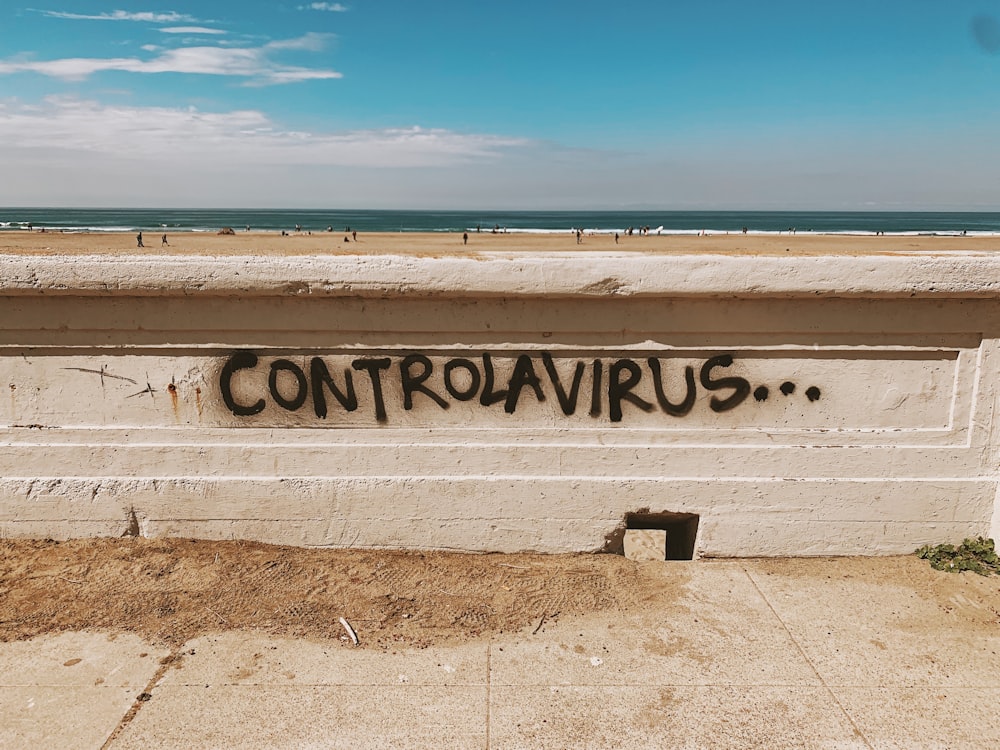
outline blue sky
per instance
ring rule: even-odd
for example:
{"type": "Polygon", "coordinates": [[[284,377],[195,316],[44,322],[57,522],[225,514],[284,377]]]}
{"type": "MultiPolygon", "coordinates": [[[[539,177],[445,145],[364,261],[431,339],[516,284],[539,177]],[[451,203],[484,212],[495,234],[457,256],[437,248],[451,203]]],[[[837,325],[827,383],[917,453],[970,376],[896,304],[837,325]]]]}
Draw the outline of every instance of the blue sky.
{"type": "Polygon", "coordinates": [[[5,0],[0,15],[0,160],[0,205],[385,208],[915,209],[1000,210],[1000,0],[775,1],[615,2],[345,0],[341,3],[269,0],[147,2],[67,0],[5,0]]]}

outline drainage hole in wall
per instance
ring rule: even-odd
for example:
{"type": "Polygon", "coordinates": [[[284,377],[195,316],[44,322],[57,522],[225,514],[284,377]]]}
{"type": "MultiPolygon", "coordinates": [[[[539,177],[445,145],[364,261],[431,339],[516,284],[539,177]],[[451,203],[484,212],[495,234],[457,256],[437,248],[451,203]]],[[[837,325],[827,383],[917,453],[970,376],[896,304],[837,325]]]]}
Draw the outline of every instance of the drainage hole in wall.
{"type": "Polygon", "coordinates": [[[665,512],[655,513],[641,511],[626,514],[621,553],[632,560],[693,560],[699,519],[698,514],[665,512]]]}

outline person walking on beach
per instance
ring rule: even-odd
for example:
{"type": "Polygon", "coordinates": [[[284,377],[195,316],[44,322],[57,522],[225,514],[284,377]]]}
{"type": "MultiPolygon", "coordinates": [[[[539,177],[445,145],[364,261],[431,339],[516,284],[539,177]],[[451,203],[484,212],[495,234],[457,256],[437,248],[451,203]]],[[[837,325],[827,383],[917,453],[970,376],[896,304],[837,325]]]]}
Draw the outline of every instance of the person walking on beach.
{"type": "Polygon", "coordinates": [[[167,235],[163,233],[161,240],[161,246],[169,246],[169,244],[167,240],[167,235]]]}
{"type": "Polygon", "coordinates": [[[464,231],[463,236],[463,245],[467,245],[468,239],[468,233],[464,231]]]}
{"type": "Polygon", "coordinates": [[[138,248],[142,248],[144,247],[142,235],[142,234],[141,230],[137,235],[137,246],[138,248]]]}
{"type": "Polygon", "coordinates": [[[619,245],[619,234],[617,231],[614,236],[616,246],[618,243],[619,245]]]}

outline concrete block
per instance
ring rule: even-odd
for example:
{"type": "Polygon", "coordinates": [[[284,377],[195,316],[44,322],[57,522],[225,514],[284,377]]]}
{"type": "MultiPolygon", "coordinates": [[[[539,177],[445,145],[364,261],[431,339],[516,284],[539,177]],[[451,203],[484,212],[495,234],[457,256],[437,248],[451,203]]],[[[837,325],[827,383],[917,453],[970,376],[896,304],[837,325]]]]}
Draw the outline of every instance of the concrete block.
{"type": "Polygon", "coordinates": [[[666,559],[667,531],[658,529],[626,529],[623,541],[625,557],[635,561],[662,561],[666,559]]]}
{"type": "Polygon", "coordinates": [[[0,746],[7,748],[68,747],[102,747],[160,667],[160,659],[170,653],[161,647],[155,647],[132,635],[110,635],[90,633],[67,633],[2,644],[0,648],[0,714],[3,718],[0,734],[0,746]]]}

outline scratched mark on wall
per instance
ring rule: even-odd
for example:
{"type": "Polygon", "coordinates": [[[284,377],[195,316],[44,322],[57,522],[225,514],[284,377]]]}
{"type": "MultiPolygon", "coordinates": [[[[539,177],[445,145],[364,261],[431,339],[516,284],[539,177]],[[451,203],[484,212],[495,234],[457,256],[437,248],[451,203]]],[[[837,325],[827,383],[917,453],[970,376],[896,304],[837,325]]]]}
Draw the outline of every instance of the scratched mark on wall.
{"type": "MultiPolygon", "coordinates": [[[[453,357],[436,363],[425,352],[397,356],[359,357],[342,361],[340,367],[332,367],[326,357],[314,356],[301,364],[280,356],[264,362],[254,351],[234,351],[221,367],[218,381],[222,402],[233,415],[247,419],[274,409],[295,413],[307,408],[320,421],[357,411],[368,403],[376,422],[389,424],[393,407],[408,411],[424,407],[447,410],[455,404],[468,402],[514,415],[530,402],[544,403],[553,399],[564,417],[584,412],[591,418],[622,422],[629,413],[660,413],[674,418],[691,414],[701,394],[706,396],[709,410],[723,414],[739,407],[751,396],[759,404],[773,397],[767,384],[756,385],[733,371],[734,356],[725,352],[703,360],[698,368],[688,363],[668,373],[661,358],[572,359],[555,357],[549,352],[523,353],[517,356],[483,353],[474,357],[453,357]]],[[[795,398],[797,384],[785,379],[778,388],[781,398],[795,398]]],[[[809,385],[803,393],[809,404],[820,400],[822,393],[817,385],[809,385]]]]}

